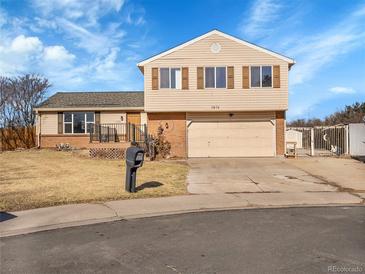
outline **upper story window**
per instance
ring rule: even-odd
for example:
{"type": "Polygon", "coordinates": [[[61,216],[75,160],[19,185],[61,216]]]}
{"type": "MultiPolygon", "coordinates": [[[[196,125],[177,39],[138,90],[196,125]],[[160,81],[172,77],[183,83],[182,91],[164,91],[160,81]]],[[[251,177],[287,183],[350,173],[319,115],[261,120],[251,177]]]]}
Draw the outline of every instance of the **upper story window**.
{"type": "Polygon", "coordinates": [[[181,89],[181,69],[179,68],[161,68],[160,71],[160,88],[181,89]]]}
{"type": "Polygon", "coordinates": [[[226,83],[227,81],[226,77],[227,73],[226,71],[226,67],[205,67],[205,88],[226,88],[226,83]]]}
{"type": "Polygon", "coordinates": [[[80,133],[82,134],[89,133],[92,125],[95,123],[95,116],[94,112],[65,112],[64,115],[64,133],[74,134],[75,133],[80,133]]]}
{"type": "Polygon", "coordinates": [[[272,66],[251,66],[251,87],[272,87],[272,66]]]}

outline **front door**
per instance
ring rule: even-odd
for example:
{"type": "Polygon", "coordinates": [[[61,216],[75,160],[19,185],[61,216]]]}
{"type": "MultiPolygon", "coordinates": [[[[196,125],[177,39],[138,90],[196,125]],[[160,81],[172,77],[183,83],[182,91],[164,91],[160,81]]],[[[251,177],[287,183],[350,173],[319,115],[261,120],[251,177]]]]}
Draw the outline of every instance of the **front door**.
{"type": "Polygon", "coordinates": [[[139,113],[127,113],[127,123],[135,124],[136,125],[140,125],[141,123],[141,114],[139,113]]]}

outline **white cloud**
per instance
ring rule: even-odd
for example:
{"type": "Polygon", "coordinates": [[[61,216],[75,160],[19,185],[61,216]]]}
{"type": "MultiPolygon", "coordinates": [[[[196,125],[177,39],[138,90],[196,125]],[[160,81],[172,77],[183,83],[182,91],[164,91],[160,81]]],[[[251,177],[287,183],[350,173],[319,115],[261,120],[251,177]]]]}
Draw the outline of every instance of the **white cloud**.
{"type": "Polygon", "coordinates": [[[352,88],[350,87],[345,87],[337,86],[335,87],[333,87],[329,89],[332,93],[341,94],[353,94],[357,92],[352,88]]]}
{"type": "Polygon", "coordinates": [[[256,0],[251,8],[248,18],[242,21],[239,27],[241,33],[245,35],[245,36],[257,38],[265,36],[265,34],[269,33],[271,28],[270,23],[271,23],[278,18],[283,7],[274,0],[256,0]]]}
{"type": "Polygon", "coordinates": [[[91,1],[85,0],[33,0],[32,2],[35,8],[39,10],[46,17],[52,17],[55,15],[71,20],[84,20],[89,25],[97,25],[99,19],[111,11],[118,12],[120,11],[124,3],[124,0],[95,0],[91,1]]]}
{"type": "Polygon", "coordinates": [[[43,48],[42,42],[40,41],[38,37],[26,37],[23,35],[18,35],[12,42],[10,46],[10,51],[14,52],[16,54],[25,54],[29,53],[40,52],[43,48]]]}
{"type": "Polygon", "coordinates": [[[357,11],[346,17],[336,25],[321,33],[318,33],[312,36],[304,36],[299,41],[286,51],[288,55],[297,59],[297,64],[293,67],[293,71],[291,73],[291,84],[295,85],[300,84],[311,79],[321,71],[324,66],[334,62],[340,56],[346,54],[360,46],[365,45],[365,30],[363,26],[365,22],[365,13],[361,13],[357,11]]]}
{"type": "Polygon", "coordinates": [[[112,23],[105,29],[101,32],[97,31],[91,31],[81,25],[75,23],[69,20],[61,18],[57,18],[56,21],[59,27],[66,33],[68,37],[72,38],[76,46],[80,48],[84,49],[90,53],[99,55],[103,55],[107,54],[110,50],[110,48],[116,47],[116,45],[120,43],[125,34],[123,30],[118,29],[119,25],[112,23]]]}
{"type": "Polygon", "coordinates": [[[76,56],[71,53],[70,53],[62,46],[49,46],[51,47],[46,47],[44,50],[43,59],[48,62],[66,63],[70,63],[74,60],[76,56]]]}
{"type": "Polygon", "coordinates": [[[4,39],[0,41],[0,74],[5,75],[13,75],[14,73],[27,71],[26,70],[39,60],[43,50],[43,44],[38,37],[27,37],[23,35],[20,35],[11,40],[4,39]]]}
{"type": "MultiPolygon", "coordinates": [[[[124,0],[98,0],[94,1],[80,0],[28,0],[33,10],[32,17],[17,17],[11,16],[4,11],[4,16],[0,23],[0,37],[0,75],[14,76],[25,73],[40,73],[49,79],[55,89],[68,90],[102,90],[107,89],[111,90],[140,88],[143,84],[141,76],[135,66],[136,58],[140,59],[139,52],[152,43],[150,39],[146,42],[146,34],[144,14],[144,9],[136,4],[129,4],[124,8],[124,0]],[[101,20],[103,16],[110,16],[107,20],[101,20]],[[127,22],[127,14],[130,14],[130,23],[127,22]],[[57,43],[50,42],[56,39],[57,43]],[[145,47],[139,47],[142,43],[145,47]]],[[[2,12],[0,7],[0,16],[2,12]]]]}

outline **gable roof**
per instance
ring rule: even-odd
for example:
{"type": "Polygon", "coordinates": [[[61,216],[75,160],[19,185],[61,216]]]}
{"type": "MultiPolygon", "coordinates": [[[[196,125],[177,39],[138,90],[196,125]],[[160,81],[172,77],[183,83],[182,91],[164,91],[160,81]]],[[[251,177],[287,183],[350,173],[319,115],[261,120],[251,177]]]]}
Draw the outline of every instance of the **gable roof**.
{"type": "Polygon", "coordinates": [[[249,47],[262,52],[266,53],[270,55],[278,58],[287,62],[291,65],[295,64],[295,60],[293,59],[265,48],[246,41],[233,36],[227,34],[215,29],[209,32],[195,38],[177,46],[168,50],[153,56],[138,63],[137,65],[138,67],[142,67],[146,64],[157,59],[167,55],[171,53],[181,49],[198,41],[215,34],[219,35],[231,40],[249,47]]]}
{"type": "Polygon", "coordinates": [[[59,92],[50,97],[39,105],[36,109],[40,109],[49,108],[53,109],[66,108],[128,108],[144,108],[144,93],[141,91],[132,91],[134,92],[126,91],[120,91],[118,92],[59,92]]]}

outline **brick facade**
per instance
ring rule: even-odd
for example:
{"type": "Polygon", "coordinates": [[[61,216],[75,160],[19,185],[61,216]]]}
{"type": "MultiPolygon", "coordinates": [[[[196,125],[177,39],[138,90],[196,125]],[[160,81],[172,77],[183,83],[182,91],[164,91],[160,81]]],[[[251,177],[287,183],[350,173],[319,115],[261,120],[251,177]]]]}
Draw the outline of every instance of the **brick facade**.
{"type": "Polygon", "coordinates": [[[65,134],[61,135],[42,135],[40,138],[40,148],[55,148],[57,144],[66,143],[70,144],[70,146],[76,148],[80,149],[89,148],[96,148],[100,147],[107,148],[126,148],[130,146],[130,142],[118,142],[102,143],[96,142],[90,143],[90,137],[87,135],[76,135],[65,134]]]}
{"type": "Polygon", "coordinates": [[[40,140],[40,147],[43,148],[55,148],[57,144],[63,143],[67,143],[71,145],[71,147],[82,148],[88,148],[90,139],[91,138],[87,135],[78,135],[80,136],[74,135],[70,135],[65,134],[61,135],[41,135],[40,140]]]}
{"type": "Polygon", "coordinates": [[[285,111],[277,111],[276,114],[276,155],[284,155],[285,151],[285,121],[286,123],[285,116],[285,111]]]}
{"type": "Polygon", "coordinates": [[[187,158],[186,149],[186,113],[148,113],[148,127],[149,133],[155,136],[160,125],[164,128],[165,135],[167,140],[171,143],[171,157],[178,157],[187,158]]]}

